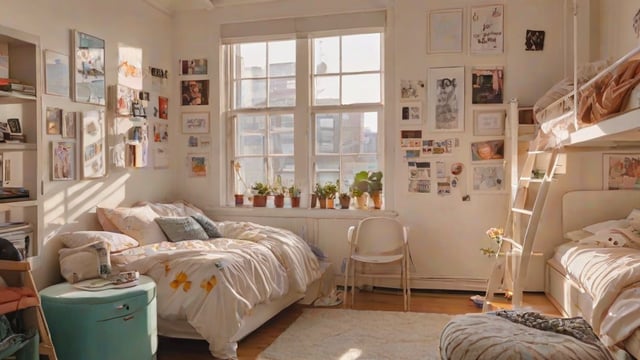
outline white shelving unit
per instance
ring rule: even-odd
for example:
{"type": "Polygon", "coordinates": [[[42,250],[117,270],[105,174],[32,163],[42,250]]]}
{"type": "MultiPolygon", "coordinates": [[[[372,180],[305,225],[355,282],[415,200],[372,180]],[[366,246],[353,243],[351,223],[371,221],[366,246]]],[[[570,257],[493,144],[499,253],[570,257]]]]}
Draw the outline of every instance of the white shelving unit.
{"type": "Polygon", "coordinates": [[[10,118],[19,118],[22,130],[26,138],[25,143],[12,143],[0,142],[0,156],[2,156],[2,177],[1,187],[23,187],[29,191],[29,198],[16,201],[6,200],[0,200],[0,222],[15,222],[22,221],[29,222],[33,229],[33,237],[30,242],[29,256],[38,255],[38,247],[41,243],[41,235],[40,231],[43,227],[43,217],[41,201],[42,187],[42,179],[41,158],[44,150],[42,145],[41,118],[41,54],[39,37],[12,29],[0,26],[0,46],[8,50],[9,64],[9,78],[34,86],[36,90],[36,96],[13,91],[0,91],[0,121],[5,122],[10,118]]]}

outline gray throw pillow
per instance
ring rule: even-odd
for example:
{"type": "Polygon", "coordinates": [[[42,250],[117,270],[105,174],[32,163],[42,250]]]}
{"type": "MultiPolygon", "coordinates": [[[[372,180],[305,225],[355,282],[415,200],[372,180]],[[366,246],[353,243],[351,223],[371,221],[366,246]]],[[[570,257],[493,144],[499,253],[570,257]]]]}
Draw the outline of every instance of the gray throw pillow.
{"type": "Polygon", "coordinates": [[[191,217],[196,220],[204,230],[208,236],[209,239],[211,239],[223,237],[219,230],[217,228],[214,222],[203,214],[196,214],[191,217]]]}
{"type": "Polygon", "coordinates": [[[190,217],[159,217],[154,219],[170,241],[175,242],[186,240],[205,240],[209,239],[208,235],[199,223],[190,217]]]}

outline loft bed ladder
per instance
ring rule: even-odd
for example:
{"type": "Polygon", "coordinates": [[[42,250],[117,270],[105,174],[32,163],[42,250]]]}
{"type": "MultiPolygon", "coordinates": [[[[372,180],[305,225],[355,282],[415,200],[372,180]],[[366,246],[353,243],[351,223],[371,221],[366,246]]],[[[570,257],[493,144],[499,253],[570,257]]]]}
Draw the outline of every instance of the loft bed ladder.
{"type": "Polygon", "coordinates": [[[508,295],[510,288],[512,297],[512,308],[522,308],[524,286],[538,226],[557,163],[558,155],[558,150],[554,148],[551,152],[537,151],[528,151],[527,156],[518,179],[517,189],[505,224],[503,237],[497,252],[488,282],[483,308],[484,312],[489,311],[491,302],[495,300],[497,293],[502,292],[508,295]],[[538,158],[544,163],[545,169],[544,174],[540,175],[533,171],[538,158]],[[534,183],[539,185],[534,196],[530,196],[529,186],[534,183]]]}

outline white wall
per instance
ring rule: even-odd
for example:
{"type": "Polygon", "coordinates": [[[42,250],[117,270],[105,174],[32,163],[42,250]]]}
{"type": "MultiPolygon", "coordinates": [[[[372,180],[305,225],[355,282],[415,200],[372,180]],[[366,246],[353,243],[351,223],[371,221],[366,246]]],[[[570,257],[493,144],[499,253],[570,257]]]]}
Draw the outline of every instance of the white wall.
{"type": "MultiPolygon", "coordinates": [[[[1,5],[0,24],[40,37],[41,50],[48,49],[67,55],[71,53],[70,32],[73,28],[106,40],[106,84],[113,85],[117,82],[118,44],[142,48],[144,67],[172,68],[171,19],[140,1],[113,0],[108,2],[72,0],[59,1],[41,0],[4,0],[1,5]]],[[[92,229],[98,226],[94,211],[95,205],[114,206],[121,204],[129,204],[142,199],[174,199],[174,181],[171,168],[162,170],[146,169],[127,170],[121,169],[109,169],[108,176],[101,180],[50,181],[50,141],[61,139],[59,135],[44,135],[41,162],[43,169],[43,182],[44,229],[39,229],[43,240],[39,256],[33,259],[34,276],[39,289],[59,281],[58,254],[59,244],[50,241],[51,237],[61,231],[92,229]]],[[[47,106],[63,108],[65,112],[105,108],[72,102],[69,98],[47,95],[42,95],[43,115],[47,106]]],[[[147,76],[144,80],[144,90],[161,92],[166,96],[172,96],[172,89],[169,85],[160,88],[151,86],[151,79],[147,76]]],[[[170,110],[170,122],[177,118],[177,108],[170,110]]],[[[108,107],[106,112],[108,121],[113,120],[113,113],[108,107]]],[[[176,122],[171,122],[171,131],[175,131],[176,122]]],[[[76,140],[76,149],[80,152],[80,141],[76,140]]],[[[43,94],[42,88],[37,91],[43,94]]]]}
{"type": "MultiPolygon", "coordinates": [[[[211,83],[217,83],[221,66],[219,50],[219,28],[222,23],[382,9],[387,9],[386,64],[385,188],[387,215],[397,215],[401,221],[410,226],[410,238],[414,264],[413,286],[427,288],[482,289],[491,261],[480,254],[479,248],[488,246],[484,233],[488,227],[502,226],[506,216],[508,194],[482,194],[469,192],[472,200],[464,203],[461,196],[468,192],[471,166],[470,143],[482,139],[473,136],[472,110],[484,107],[471,105],[470,96],[471,66],[505,66],[505,101],[518,97],[523,104],[530,105],[551,86],[563,77],[567,62],[564,39],[566,35],[564,2],[555,0],[517,0],[505,2],[505,53],[497,55],[471,55],[468,50],[470,6],[496,3],[465,0],[448,0],[346,1],[330,0],[321,2],[297,0],[248,6],[226,7],[207,12],[183,13],[176,17],[174,38],[177,57],[207,56],[210,60],[211,83]],[[453,161],[462,161],[465,165],[461,183],[451,196],[442,197],[435,194],[408,193],[407,165],[399,148],[398,96],[400,80],[427,80],[427,68],[442,66],[464,66],[466,70],[466,115],[465,132],[429,134],[423,125],[423,138],[439,139],[458,138],[460,143],[453,156],[443,159],[449,167],[453,161]],[[427,14],[430,9],[463,8],[465,13],[464,30],[464,53],[452,55],[428,55],[426,49],[427,14]],[[525,29],[546,30],[545,49],[541,52],[524,52],[525,29]],[[206,24],[206,31],[193,32],[194,23],[206,24]]],[[[212,123],[214,130],[211,163],[220,176],[194,180],[180,174],[186,186],[181,188],[185,198],[208,210],[217,219],[256,219],[264,223],[281,224],[297,232],[304,230],[311,242],[317,243],[338,266],[346,254],[346,229],[361,217],[376,214],[351,211],[349,217],[315,210],[301,210],[294,216],[289,211],[245,209],[227,209],[219,206],[226,201],[218,195],[224,193],[226,165],[224,161],[226,131],[219,99],[214,95],[211,100],[212,123]],[[304,221],[297,216],[309,216],[304,221]]],[[[425,117],[427,104],[426,99],[422,104],[425,117]]]]}

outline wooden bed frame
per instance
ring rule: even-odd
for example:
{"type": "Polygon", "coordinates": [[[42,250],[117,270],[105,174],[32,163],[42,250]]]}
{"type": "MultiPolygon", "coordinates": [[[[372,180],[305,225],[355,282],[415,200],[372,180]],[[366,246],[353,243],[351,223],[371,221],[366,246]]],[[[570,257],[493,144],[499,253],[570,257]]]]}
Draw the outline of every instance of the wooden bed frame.
{"type": "MultiPolygon", "coordinates": [[[[564,234],[570,231],[580,229],[588,225],[607,220],[626,218],[633,208],[640,208],[640,191],[630,190],[605,191],[595,190],[593,191],[574,191],[566,193],[562,200],[562,230],[564,234]]],[[[570,280],[563,270],[552,258],[547,262],[545,276],[545,292],[551,303],[565,316],[570,317],[583,316],[588,317],[593,300],[581,289],[579,285],[570,280]]],[[[625,350],[636,358],[640,358],[640,330],[636,330],[632,336],[624,342],[625,350]]]]}

